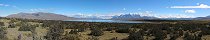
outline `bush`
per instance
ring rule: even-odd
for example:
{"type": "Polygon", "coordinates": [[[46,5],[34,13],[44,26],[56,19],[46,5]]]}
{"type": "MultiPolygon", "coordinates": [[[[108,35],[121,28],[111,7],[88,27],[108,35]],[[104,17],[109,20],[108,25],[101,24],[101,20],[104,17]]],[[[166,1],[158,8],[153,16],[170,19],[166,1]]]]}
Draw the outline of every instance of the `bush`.
{"type": "Polygon", "coordinates": [[[128,28],[120,28],[116,30],[116,32],[121,33],[129,33],[131,30],[128,28]]]}
{"type": "Polygon", "coordinates": [[[75,29],[74,29],[70,31],[69,34],[77,34],[79,32],[75,29]]]}
{"type": "Polygon", "coordinates": [[[16,27],[15,24],[11,23],[12,24],[9,24],[8,28],[15,28],[16,27]]]}
{"type": "Polygon", "coordinates": [[[99,40],[99,37],[93,36],[88,40],[99,40]]]}
{"type": "Polygon", "coordinates": [[[4,27],[0,27],[0,40],[7,40],[6,34],[7,34],[5,30],[4,32],[5,28],[4,27]]]}
{"type": "Polygon", "coordinates": [[[50,30],[48,31],[46,36],[44,37],[48,40],[61,40],[64,32],[64,28],[62,27],[60,26],[62,25],[58,25],[56,24],[48,29],[50,30]]]}
{"type": "Polygon", "coordinates": [[[31,31],[37,27],[33,26],[32,26],[28,24],[24,24],[26,25],[22,25],[18,30],[19,31],[31,31]]]}
{"type": "Polygon", "coordinates": [[[96,36],[100,36],[104,34],[103,31],[97,28],[96,28],[92,30],[91,31],[90,35],[96,36]]]}
{"type": "Polygon", "coordinates": [[[26,22],[20,22],[16,23],[16,26],[22,26],[26,24],[26,22]]]}
{"type": "Polygon", "coordinates": [[[79,27],[78,32],[83,32],[87,29],[83,28],[80,28],[79,27]]]}
{"type": "Polygon", "coordinates": [[[4,23],[5,22],[0,22],[0,26],[5,26],[4,23]]]}
{"type": "Polygon", "coordinates": [[[105,30],[107,31],[111,31],[116,29],[113,27],[109,27],[105,30]]]}
{"type": "Polygon", "coordinates": [[[135,33],[130,33],[129,37],[128,35],[128,40],[143,40],[143,35],[145,35],[141,32],[143,31],[139,31],[135,33]]]}
{"type": "Polygon", "coordinates": [[[112,38],[109,40],[118,40],[118,38],[116,37],[112,38]]]}
{"type": "Polygon", "coordinates": [[[63,38],[61,39],[63,40],[80,40],[79,36],[75,34],[68,34],[63,38]]]}
{"type": "Polygon", "coordinates": [[[201,40],[201,37],[194,35],[190,35],[189,33],[185,33],[184,36],[184,40],[201,40]]]}

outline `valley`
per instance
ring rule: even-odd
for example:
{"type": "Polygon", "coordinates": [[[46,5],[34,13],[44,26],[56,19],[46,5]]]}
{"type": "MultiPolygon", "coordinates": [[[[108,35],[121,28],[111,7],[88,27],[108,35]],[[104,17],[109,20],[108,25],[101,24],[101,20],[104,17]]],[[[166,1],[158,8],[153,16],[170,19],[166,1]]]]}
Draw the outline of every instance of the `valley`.
{"type": "Polygon", "coordinates": [[[27,19],[8,18],[1,18],[0,20],[0,24],[1,28],[0,33],[1,40],[209,40],[210,36],[210,21],[206,20],[198,21],[199,20],[189,21],[178,21],[180,20],[174,21],[166,21],[168,20],[162,21],[155,21],[155,23],[134,23],[136,24],[130,23],[115,23],[97,22],[88,22],[72,21],[46,20],[27,19]]]}
{"type": "Polygon", "coordinates": [[[0,40],[210,40],[210,5],[210,0],[0,0],[0,40]]]}

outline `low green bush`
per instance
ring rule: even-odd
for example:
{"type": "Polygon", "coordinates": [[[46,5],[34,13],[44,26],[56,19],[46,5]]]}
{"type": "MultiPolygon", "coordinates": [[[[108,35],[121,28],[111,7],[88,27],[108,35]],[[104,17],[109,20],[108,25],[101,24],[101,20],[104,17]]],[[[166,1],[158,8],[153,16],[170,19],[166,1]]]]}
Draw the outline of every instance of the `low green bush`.
{"type": "Polygon", "coordinates": [[[92,30],[91,31],[90,35],[96,36],[100,36],[104,34],[105,33],[101,30],[97,28],[96,28],[92,30]]]}

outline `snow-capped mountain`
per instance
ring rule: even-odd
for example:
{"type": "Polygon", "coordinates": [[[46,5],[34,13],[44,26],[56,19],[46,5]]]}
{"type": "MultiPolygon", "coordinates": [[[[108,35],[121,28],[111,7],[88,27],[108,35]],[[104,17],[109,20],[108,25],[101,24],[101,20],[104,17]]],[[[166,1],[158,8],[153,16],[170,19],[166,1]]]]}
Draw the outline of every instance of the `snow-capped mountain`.
{"type": "MultiPolygon", "coordinates": [[[[161,18],[153,16],[146,16],[139,14],[123,14],[118,16],[114,16],[110,19],[119,20],[193,20],[193,18],[189,18],[179,17],[172,17],[168,16],[170,17],[161,18]]],[[[210,16],[209,17],[210,19],[210,16]]]]}
{"type": "Polygon", "coordinates": [[[112,15],[74,15],[70,17],[63,15],[56,14],[52,13],[38,12],[36,13],[20,13],[9,15],[8,14],[7,18],[17,18],[32,19],[36,19],[51,20],[66,20],[81,19],[89,19],[93,20],[98,19],[105,19],[120,20],[157,20],[155,19],[162,20],[210,20],[210,16],[203,17],[191,18],[177,17],[164,16],[163,18],[155,16],[151,16],[139,14],[126,14],[114,15],[116,16],[112,15]]]}
{"type": "Polygon", "coordinates": [[[123,14],[118,16],[114,16],[110,19],[119,20],[136,20],[149,19],[156,19],[156,17],[150,16],[143,16],[139,14],[123,14]]]}

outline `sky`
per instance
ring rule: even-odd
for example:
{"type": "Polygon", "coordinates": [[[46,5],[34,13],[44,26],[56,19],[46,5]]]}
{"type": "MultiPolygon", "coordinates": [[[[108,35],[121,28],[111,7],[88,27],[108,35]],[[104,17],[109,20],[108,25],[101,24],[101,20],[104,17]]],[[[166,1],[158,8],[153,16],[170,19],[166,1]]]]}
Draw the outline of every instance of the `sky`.
{"type": "Polygon", "coordinates": [[[186,18],[197,17],[204,17],[210,15],[210,0],[0,0],[0,16],[4,16],[2,17],[12,14],[16,14],[22,12],[30,12],[28,13],[35,12],[47,12],[59,14],[70,16],[75,15],[81,15],[98,16],[110,16],[124,14],[138,14],[154,16],[162,18],[173,17],[182,18],[182,17],[186,18]]]}

